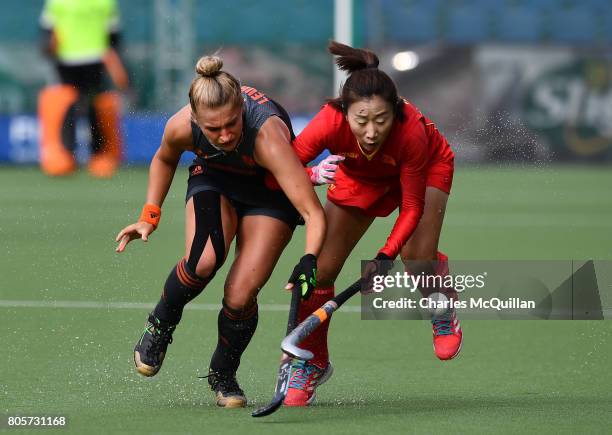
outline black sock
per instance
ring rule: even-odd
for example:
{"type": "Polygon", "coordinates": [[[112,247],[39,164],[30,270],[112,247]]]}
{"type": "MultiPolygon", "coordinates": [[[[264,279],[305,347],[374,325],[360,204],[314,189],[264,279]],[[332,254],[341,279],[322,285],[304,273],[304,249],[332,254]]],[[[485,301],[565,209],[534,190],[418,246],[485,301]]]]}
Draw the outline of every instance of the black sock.
{"type": "Polygon", "coordinates": [[[227,306],[223,302],[223,307],[219,313],[218,320],[218,341],[217,346],[211,360],[210,366],[211,370],[229,373],[235,373],[240,363],[240,359],[255,332],[258,321],[258,306],[256,300],[253,304],[243,310],[234,310],[227,306]]]}
{"type": "Polygon", "coordinates": [[[172,270],[167,278],[161,298],[154,310],[153,314],[162,322],[172,325],[177,325],[182,317],[183,310],[186,304],[200,294],[206,285],[212,278],[212,276],[205,278],[198,277],[195,273],[191,272],[184,258],[172,270]]]}

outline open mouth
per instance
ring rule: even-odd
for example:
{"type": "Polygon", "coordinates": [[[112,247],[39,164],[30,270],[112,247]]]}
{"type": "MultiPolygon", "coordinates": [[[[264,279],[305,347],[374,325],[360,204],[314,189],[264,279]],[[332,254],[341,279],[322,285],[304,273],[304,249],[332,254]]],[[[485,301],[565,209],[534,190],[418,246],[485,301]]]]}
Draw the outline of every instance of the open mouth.
{"type": "Polygon", "coordinates": [[[363,145],[364,148],[372,149],[377,147],[379,145],[375,142],[364,142],[363,145]]]}

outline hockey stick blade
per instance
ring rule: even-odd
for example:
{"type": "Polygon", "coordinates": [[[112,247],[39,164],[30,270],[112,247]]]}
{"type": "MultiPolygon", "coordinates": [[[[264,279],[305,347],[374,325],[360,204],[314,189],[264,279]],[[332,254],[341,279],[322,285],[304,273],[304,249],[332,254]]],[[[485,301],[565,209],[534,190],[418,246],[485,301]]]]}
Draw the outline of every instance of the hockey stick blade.
{"type": "Polygon", "coordinates": [[[277,377],[277,382],[273,399],[268,405],[259,408],[252,412],[252,417],[261,417],[269,415],[275,412],[279,408],[280,408],[286,396],[288,387],[292,360],[291,356],[285,354],[282,358],[277,377]]]}
{"type": "MultiPolygon", "coordinates": [[[[274,395],[271,402],[266,406],[259,408],[252,412],[252,417],[263,417],[271,414],[281,407],[287,393],[291,370],[292,358],[289,354],[283,353],[281,358],[274,395]]],[[[291,333],[297,324],[297,320],[298,310],[301,298],[299,286],[294,285],[292,295],[289,312],[289,316],[287,326],[287,334],[291,333]]]]}

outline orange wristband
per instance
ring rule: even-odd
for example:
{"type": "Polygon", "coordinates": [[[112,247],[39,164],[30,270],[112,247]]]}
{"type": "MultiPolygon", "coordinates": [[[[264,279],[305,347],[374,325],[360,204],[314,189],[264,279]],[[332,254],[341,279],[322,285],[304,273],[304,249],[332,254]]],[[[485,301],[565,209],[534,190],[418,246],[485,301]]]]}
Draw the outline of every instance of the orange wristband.
{"type": "Polygon", "coordinates": [[[159,206],[152,204],[145,204],[140,215],[139,222],[147,222],[153,225],[156,230],[159,223],[161,216],[161,209],[159,206]]]}

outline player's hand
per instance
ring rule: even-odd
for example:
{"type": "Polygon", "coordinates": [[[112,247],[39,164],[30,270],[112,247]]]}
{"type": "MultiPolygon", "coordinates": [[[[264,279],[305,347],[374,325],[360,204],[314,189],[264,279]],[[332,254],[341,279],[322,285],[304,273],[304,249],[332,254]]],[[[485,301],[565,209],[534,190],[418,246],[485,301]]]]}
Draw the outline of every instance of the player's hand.
{"type": "Polygon", "coordinates": [[[365,288],[360,292],[363,294],[369,294],[373,292],[373,279],[375,275],[386,276],[393,267],[393,259],[384,253],[379,253],[375,258],[366,264],[362,273],[362,278],[365,283],[365,288]]]}
{"type": "Polygon", "coordinates": [[[338,168],[339,163],[345,159],[345,157],[338,155],[329,155],[324,159],[317,165],[312,167],[311,178],[311,182],[315,185],[331,184],[334,183],[335,179],[336,172],[338,168]]]}
{"type": "Polygon", "coordinates": [[[126,227],[120,231],[116,238],[116,242],[119,242],[115,252],[123,252],[127,244],[133,240],[137,239],[141,239],[145,242],[149,241],[148,240],[148,236],[156,229],[151,223],[141,221],[130,225],[126,227]]]}
{"type": "Polygon", "coordinates": [[[316,257],[312,254],[306,254],[301,258],[299,262],[295,267],[291,275],[285,288],[287,290],[291,290],[295,284],[300,287],[302,299],[308,299],[310,295],[316,286],[316,272],[317,264],[316,257]]]}

